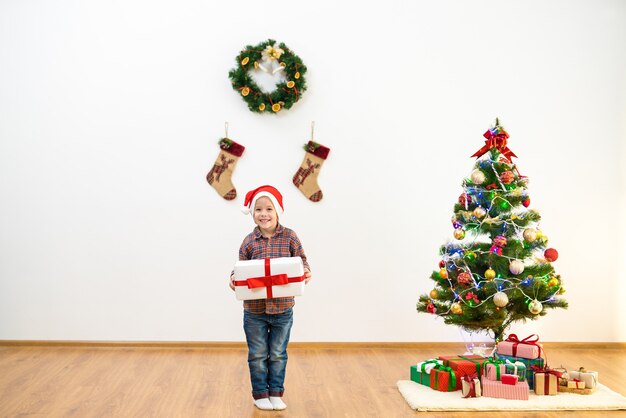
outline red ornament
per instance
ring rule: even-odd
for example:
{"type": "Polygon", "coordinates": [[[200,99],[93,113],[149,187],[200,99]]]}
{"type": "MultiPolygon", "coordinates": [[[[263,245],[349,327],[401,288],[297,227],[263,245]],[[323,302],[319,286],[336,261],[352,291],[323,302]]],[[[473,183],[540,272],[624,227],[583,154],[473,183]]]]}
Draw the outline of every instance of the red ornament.
{"type": "Polygon", "coordinates": [[[508,184],[512,183],[514,179],[514,175],[513,172],[509,171],[505,171],[500,174],[500,179],[504,184],[508,184]]]}
{"type": "Polygon", "coordinates": [[[441,260],[439,263],[439,267],[442,268],[446,267],[445,266],[445,264],[444,260],[441,260]]]}
{"type": "Polygon", "coordinates": [[[506,246],[507,242],[507,238],[505,236],[499,235],[493,239],[494,246],[495,245],[499,247],[503,247],[506,246]]]}
{"type": "Polygon", "coordinates": [[[465,206],[471,203],[471,196],[465,193],[464,193],[460,195],[458,201],[460,205],[465,206]]]}
{"type": "Polygon", "coordinates": [[[502,255],[502,248],[495,245],[492,245],[489,251],[495,253],[500,256],[502,255]]]}
{"type": "Polygon", "coordinates": [[[549,262],[553,262],[557,260],[558,258],[558,253],[556,249],[552,248],[547,248],[544,253],[544,256],[549,262]]]}
{"type": "Polygon", "coordinates": [[[525,198],[522,202],[523,206],[525,207],[529,207],[530,203],[530,199],[529,198],[525,198]]]}
{"type": "Polygon", "coordinates": [[[435,314],[437,310],[434,304],[433,303],[429,303],[427,306],[427,312],[433,314],[435,314]]]}
{"type": "Polygon", "coordinates": [[[465,272],[461,272],[457,277],[457,282],[462,285],[467,285],[471,284],[472,280],[471,276],[469,273],[465,272]]]}

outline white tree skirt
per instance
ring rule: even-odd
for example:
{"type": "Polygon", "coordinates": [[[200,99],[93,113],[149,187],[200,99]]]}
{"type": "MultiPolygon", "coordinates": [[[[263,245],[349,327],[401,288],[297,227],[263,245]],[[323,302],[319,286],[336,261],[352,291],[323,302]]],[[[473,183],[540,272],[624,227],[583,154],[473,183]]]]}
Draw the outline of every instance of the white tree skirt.
{"type": "Polygon", "coordinates": [[[554,396],[539,396],[531,392],[528,400],[513,400],[485,397],[463,399],[461,391],[449,392],[441,392],[433,390],[426,386],[407,380],[399,380],[397,384],[398,389],[412,409],[419,411],[478,411],[503,410],[626,410],[626,398],[599,383],[597,390],[591,395],[583,395],[562,392],[554,396]]]}

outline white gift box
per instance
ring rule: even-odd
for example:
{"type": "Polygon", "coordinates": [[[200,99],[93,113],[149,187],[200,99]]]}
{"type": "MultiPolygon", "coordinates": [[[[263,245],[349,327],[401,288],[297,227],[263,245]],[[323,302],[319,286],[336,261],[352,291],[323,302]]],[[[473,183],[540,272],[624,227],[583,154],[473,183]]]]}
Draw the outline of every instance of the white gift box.
{"type": "Polygon", "coordinates": [[[595,389],[598,383],[598,372],[594,371],[588,371],[584,370],[573,371],[569,370],[569,378],[573,380],[576,379],[584,382],[586,388],[595,389]]]}
{"type": "Polygon", "coordinates": [[[304,291],[304,269],[301,257],[283,257],[270,259],[246,260],[237,261],[234,268],[235,286],[235,292],[237,300],[245,300],[266,299],[293,296],[301,296],[304,291]]]}

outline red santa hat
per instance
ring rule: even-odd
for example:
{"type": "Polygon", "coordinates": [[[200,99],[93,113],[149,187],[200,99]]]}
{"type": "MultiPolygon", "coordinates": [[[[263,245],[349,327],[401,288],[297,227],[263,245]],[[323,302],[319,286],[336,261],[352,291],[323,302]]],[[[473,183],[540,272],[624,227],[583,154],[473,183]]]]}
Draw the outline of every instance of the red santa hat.
{"type": "Polygon", "coordinates": [[[261,197],[268,197],[272,203],[278,215],[282,215],[284,211],[283,202],[283,198],[280,192],[272,186],[268,185],[264,185],[250,191],[246,194],[242,211],[245,214],[250,214],[254,209],[256,201],[261,197]]]}

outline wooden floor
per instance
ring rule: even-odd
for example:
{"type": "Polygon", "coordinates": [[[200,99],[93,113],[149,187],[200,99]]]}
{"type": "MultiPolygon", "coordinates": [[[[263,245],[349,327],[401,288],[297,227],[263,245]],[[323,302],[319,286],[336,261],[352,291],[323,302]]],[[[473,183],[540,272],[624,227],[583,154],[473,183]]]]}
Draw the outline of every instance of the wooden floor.
{"type": "MultiPolygon", "coordinates": [[[[340,346],[323,347],[292,344],[290,348],[284,399],[288,406],[286,411],[259,411],[252,404],[245,348],[241,346],[192,348],[178,347],[110,347],[0,346],[0,417],[306,417],[475,417],[487,414],[465,413],[443,413],[431,414],[412,411],[394,386],[397,380],[408,379],[410,365],[435,355],[462,351],[445,346],[392,347],[340,346]]],[[[557,366],[562,364],[571,368],[580,366],[599,371],[601,383],[626,396],[626,351],[622,348],[605,349],[601,348],[553,348],[548,351],[550,365],[557,366]]],[[[586,412],[555,413],[488,413],[497,417],[561,417],[568,416],[591,417],[610,417],[625,416],[626,412],[586,412]]]]}

